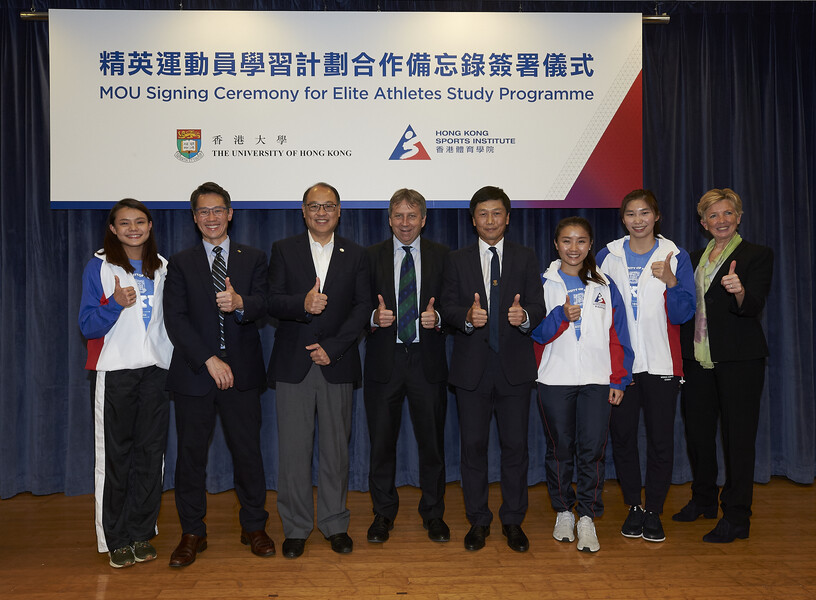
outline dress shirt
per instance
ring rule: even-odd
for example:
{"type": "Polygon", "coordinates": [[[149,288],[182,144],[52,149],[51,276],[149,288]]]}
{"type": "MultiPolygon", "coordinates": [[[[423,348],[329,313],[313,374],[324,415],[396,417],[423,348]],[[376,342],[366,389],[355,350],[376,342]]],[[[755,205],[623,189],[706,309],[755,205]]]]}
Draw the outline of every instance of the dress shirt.
{"type": "Polygon", "coordinates": [[[335,241],[334,232],[329,242],[323,245],[313,239],[311,232],[307,231],[308,237],[310,244],[311,253],[317,277],[320,279],[320,293],[325,287],[325,281],[330,263],[335,241]]]}
{"type": "MultiPolygon", "coordinates": [[[[494,254],[490,251],[491,246],[479,237],[478,245],[481,267],[486,298],[480,300],[480,304],[485,303],[487,306],[488,315],[490,312],[491,263],[494,254]]],[[[503,272],[503,255],[504,237],[492,247],[496,249],[499,257],[500,267],[500,273],[503,272]]],[[[525,333],[530,329],[531,324],[526,310],[524,310],[525,320],[518,328],[525,333]]],[[[465,326],[466,332],[470,332],[475,328],[472,324],[466,321],[465,326]]]]}

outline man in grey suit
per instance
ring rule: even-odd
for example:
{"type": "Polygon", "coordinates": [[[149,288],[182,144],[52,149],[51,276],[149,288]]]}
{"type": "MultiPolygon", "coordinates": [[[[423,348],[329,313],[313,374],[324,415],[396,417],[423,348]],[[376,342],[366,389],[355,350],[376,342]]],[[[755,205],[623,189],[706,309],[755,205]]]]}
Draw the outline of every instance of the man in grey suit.
{"type": "Polygon", "coordinates": [[[439,312],[443,263],[450,249],[420,236],[426,220],[426,201],[418,191],[400,188],[391,198],[388,211],[393,236],[368,249],[372,275],[372,302],[376,308],[372,312],[366,350],[364,395],[371,448],[370,457],[369,487],[373,502],[374,520],[367,533],[368,542],[381,543],[387,540],[399,507],[399,496],[395,486],[396,450],[403,405],[406,396],[418,448],[420,486],[422,490],[419,511],[430,539],[439,542],[450,541],[450,531],[443,519],[445,484],[444,430],[447,405],[447,368],[444,333],[439,312]]]}
{"type": "Polygon", "coordinates": [[[276,388],[279,446],[278,509],[286,538],[282,548],[285,558],[296,558],[303,553],[306,540],[313,529],[314,509],[311,468],[315,424],[317,420],[319,455],[317,525],[336,553],[352,552],[353,542],[347,533],[349,514],[346,504],[349,465],[348,446],[351,428],[353,384],[361,380],[361,366],[357,341],[368,320],[370,310],[368,262],[364,248],[335,234],[341,211],[338,191],[327,183],[318,183],[307,189],[303,196],[302,210],[307,232],[276,242],[272,247],[268,275],[268,313],[279,320],[267,375],[269,383],[276,388]]]}

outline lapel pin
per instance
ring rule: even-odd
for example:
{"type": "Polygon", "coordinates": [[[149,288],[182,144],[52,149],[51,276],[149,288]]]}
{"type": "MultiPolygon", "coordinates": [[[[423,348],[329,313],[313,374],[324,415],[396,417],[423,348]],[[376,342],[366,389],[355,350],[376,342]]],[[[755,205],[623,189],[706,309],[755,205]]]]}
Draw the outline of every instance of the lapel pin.
{"type": "Polygon", "coordinates": [[[342,252],[340,253],[344,252],[344,248],[340,247],[342,248],[339,248],[339,252],[342,252]]]}

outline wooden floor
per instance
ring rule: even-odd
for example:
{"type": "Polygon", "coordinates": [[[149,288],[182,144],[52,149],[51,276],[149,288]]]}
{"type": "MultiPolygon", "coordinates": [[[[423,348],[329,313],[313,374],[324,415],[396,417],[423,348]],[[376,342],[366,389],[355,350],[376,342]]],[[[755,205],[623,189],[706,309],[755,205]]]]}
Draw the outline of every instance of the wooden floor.
{"type": "MultiPolygon", "coordinates": [[[[608,481],[604,495],[608,511],[596,524],[602,550],[594,555],[577,552],[575,544],[558,543],[550,537],[554,518],[543,484],[530,488],[530,508],[524,526],[532,544],[529,552],[520,555],[508,549],[496,520],[484,550],[468,553],[461,544],[467,528],[459,484],[448,485],[446,519],[452,530],[452,541],[443,545],[428,541],[415,509],[419,495],[415,488],[400,488],[403,509],[387,544],[368,544],[365,539],[371,512],[369,495],[353,491],[348,497],[352,516],[349,532],[356,544],[351,555],[336,555],[318,532],[313,533],[301,559],[256,558],[239,541],[238,509],[233,492],[209,496],[208,548],[190,568],[170,569],[167,562],[180,534],[172,492],[164,494],[156,544],[159,560],[120,570],[111,569],[106,556],[95,552],[92,496],[33,496],[26,493],[0,502],[0,596],[3,600],[174,599],[364,598],[401,599],[539,599],[543,598],[686,599],[816,599],[816,486],[800,486],[779,478],[766,485],[756,485],[751,539],[724,545],[703,544],[700,539],[716,522],[702,519],[690,524],[673,523],[669,517],[689,499],[689,486],[672,486],[663,520],[668,540],[659,544],[623,538],[618,531],[626,513],[616,482],[608,481]]],[[[280,550],[282,531],[275,509],[275,492],[269,492],[267,502],[271,515],[268,529],[280,550]]],[[[497,512],[500,490],[491,486],[491,507],[497,512]]]]}

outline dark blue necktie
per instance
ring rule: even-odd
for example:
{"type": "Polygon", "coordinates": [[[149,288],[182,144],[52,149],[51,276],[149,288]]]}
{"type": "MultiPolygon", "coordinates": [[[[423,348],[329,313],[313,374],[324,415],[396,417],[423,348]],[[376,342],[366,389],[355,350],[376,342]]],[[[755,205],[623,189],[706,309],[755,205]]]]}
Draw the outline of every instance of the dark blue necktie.
{"type": "Polygon", "coordinates": [[[493,351],[498,353],[499,349],[499,335],[500,287],[500,262],[498,252],[494,246],[489,248],[493,255],[491,261],[489,299],[489,315],[488,319],[489,329],[489,346],[493,351]]]}
{"type": "MultiPolygon", "coordinates": [[[[212,248],[215,255],[212,266],[212,272],[213,282],[216,293],[225,291],[226,266],[222,251],[223,249],[219,246],[212,248]]],[[[224,312],[218,311],[219,320],[220,348],[225,350],[224,321],[224,312]]]]}
{"type": "Polygon", "coordinates": [[[398,294],[398,337],[405,344],[410,344],[416,338],[416,321],[418,317],[417,306],[417,295],[415,266],[411,251],[411,246],[403,246],[405,255],[401,264],[398,294]]]}

